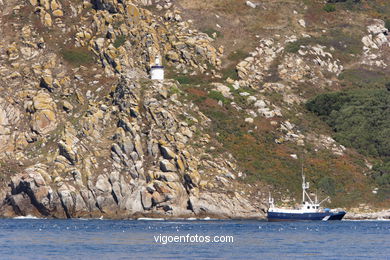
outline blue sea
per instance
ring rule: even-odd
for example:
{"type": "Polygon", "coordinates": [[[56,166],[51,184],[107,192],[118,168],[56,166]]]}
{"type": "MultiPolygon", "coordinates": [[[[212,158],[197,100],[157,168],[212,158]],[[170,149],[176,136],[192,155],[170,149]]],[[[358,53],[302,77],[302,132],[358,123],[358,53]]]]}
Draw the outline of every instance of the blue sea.
{"type": "Polygon", "coordinates": [[[274,223],[258,221],[187,220],[66,220],[32,219],[0,219],[0,259],[158,259],[390,259],[390,222],[384,221],[349,221],[327,222],[296,222],[274,223]]]}

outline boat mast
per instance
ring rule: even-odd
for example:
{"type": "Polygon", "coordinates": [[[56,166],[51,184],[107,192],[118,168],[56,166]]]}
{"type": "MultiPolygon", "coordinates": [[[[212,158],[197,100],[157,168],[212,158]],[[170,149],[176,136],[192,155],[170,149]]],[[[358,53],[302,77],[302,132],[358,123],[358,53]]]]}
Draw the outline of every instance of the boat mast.
{"type": "Polygon", "coordinates": [[[305,177],[302,172],[302,181],[303,179],[302,186],[302,203],[306,202],[305,201],[305,190],[306,188],[305,177]]]}
{"type": "Polygon", "coordinates": [[[269,204],[269,208],[272,209],[274,208],[274,199],[272,197],[270,191],[269,193],[269,202],[268,200],[269,204]]]}
{"type": "Polygon", "coordinates": [[[303,155],[302,153],[301,167],[302,183],[302,203],[304,204],[306,200],[305,194],[311,203],[313,204],[313,202],[309,195],[307,194],[306,190],[309,189],[309,182],[306,182],[305,179],[304,171],[303,160],[303,155]]]}
{"type": "Polygon", "coordinates": [[[306,202],[305,201],[305,190],[307,189],[307,185],[306,185],[304,172],[303,159],[303,154],[302,152],[301,161],[301,173],[303,182],[302,183],[302,203],[306,202]]]}

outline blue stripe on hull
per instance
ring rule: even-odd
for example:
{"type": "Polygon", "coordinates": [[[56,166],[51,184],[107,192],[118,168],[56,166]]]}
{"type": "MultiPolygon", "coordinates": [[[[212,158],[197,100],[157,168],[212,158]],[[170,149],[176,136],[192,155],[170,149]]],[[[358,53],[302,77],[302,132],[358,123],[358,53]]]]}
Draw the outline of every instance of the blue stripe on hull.
{"type": "Polygon", "coordinates": [[[330,216],[328,220],[341,220],[344,216],[346,213],[345,211],[342,211],[338,212],[330,212],[308,213],[292,213],[272,212],[268,212],[268,221],[295,221],[314,220],[321,220],[325,218],[326,216],[330,216]]]}

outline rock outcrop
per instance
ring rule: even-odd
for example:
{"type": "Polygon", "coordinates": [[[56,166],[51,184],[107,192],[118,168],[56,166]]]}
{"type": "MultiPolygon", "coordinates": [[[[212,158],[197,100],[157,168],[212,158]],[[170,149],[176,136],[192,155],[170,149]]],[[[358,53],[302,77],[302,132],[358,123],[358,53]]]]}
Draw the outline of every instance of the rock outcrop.
{"type": "Polygon", "coordinates": [[[274,24],[263,25],[264,20],[252,21],[275,7],[277,0],[258,3],[235,1],[234,6],[215,5],[214,1],[128,0],[90,0],[86,1],[40,0],[18,1],[0,1],[0,163],[0,216],[7,217],[26,215],[49,218],[137,218],[142,216],[171,218],[186,217],[247,218],[264,218],[269,190],[281,191],[290,186],[286,196],[293,196],[292,182],[288,181],[296,164],[298,149],[308,149],[321,159],[310,161],[310,167],[321,172],[312,178],[317,182],[328,174],[326,160],[337,160],[337,169],[351,174],[342,178],[349,190],[370,185],[368,170],[358,160],[354,152],[339,144],[327,128],[308,116],[303,107],[305,100],[322,91],[342,89],[340,75],[353,66],[386,69],[388,61],[388,32],[383,21],[370,19],[364,26],[364,36],[359,36],[359,53],[340,53],[347,47],[341,43],[339,35],[332,41],[325,41],[321,35],[332,35],[331,30],[319,29],[306,13],[312,10],[303,3],[295,6],[298,10],[283,10],[282,24],[276,19],[274,24]],[[148,75],[157,58],[164,64],[167,80],[151,81],[148,75]],[[204,9],[208,24],[196,15],[204,9]],[[352,180],[345,181],[352,176],[364,181],[355,185],[352,180]],[[238,39],[247,32],[248,38],[238,39]],[[262,152],[267,153],[270,158],[264,158],[262,152]]]}
{"type": "MultiPolygon", "coordinates": [[[[177,87],[175,82],[156,83],[150,82],[141,84],[131,79],[122,78],[110,95],[113,104],[95,104],[81,120],[82,129],[78,130],[71,124],[67,123],[59,138],[57,150],[46,164],[36,164],[13,176],[10,182],[10,188],[3,203],[3,215],[31,215],[45,217],[96,217],[123,218],[143,216],[182,217],[196,217],[213,216],[221,218],[261,218],[265,207],[256,208],[245,198],[237,194],[230,196],[222,192],[212,192],[200,185],[203,178],[198,171],[201,162],[198,156],[205,148],[194,149],[187,146],[194,141],[194,132],[206,124],[193,117],[200,126],[191,126],[178,120],[179,115],[198,110],[193,104],[189,107],[176,99],[176,95],[168,95],[168,89],[177,87]],[[95,143],[93,138],[104,140],[104,144],[100,145],[95,143]],[[111,158],[103,157],[108,152],[111,158]]],[[[55,111],[50,95],[41,92],[32,98],[32,111],[42,113],[55,111]]],[[[39,134],[44,134],[50,131],[51,121],[47,119],[46,123],[34,123],[40,127],[32,129],[39,134]]],[[[216,175],[221,173],[220,166],[214,165],[209,168],[209,174],[216,175]]]]}
{"type": "Polygon", "coordinates": [[[373,20],[371,25],[367,26],[367,32],[369,33],[362,38],[363,48],[364,56],[363,54],[362,62],[363,64],[377,67],[386,68],[388,65],[386,57],[382,57],[384,52],[389,49],[390,45],[389,37],[388,32],[389,34],[388,28],[386,28],[384,22],[381,20],[373,20]]]}
{"type": "Polygon", "coordinates": [[[383,211],[371,212],[348,212],[345,217],[345,219],[354,220],[389,220],[390,218],[390,211],[388,210],[381,210],[383,211]]]}

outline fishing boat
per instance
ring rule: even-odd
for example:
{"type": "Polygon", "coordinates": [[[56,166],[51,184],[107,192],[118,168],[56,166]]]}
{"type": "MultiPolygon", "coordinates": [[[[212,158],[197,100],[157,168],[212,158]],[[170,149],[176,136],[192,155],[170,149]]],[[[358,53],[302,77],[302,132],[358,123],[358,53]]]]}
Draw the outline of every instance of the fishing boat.
{"type": "Polygon", "coordinates": [[[318,203],[317,194],[313,201],[310,195],[306,192],[309,188],[309,182],[305,182],[305,177],[302,173],[303,184],[302,182],[302,203],[299,207],[295,209],[281,208],[275,207],[273,198],[269,195],[269,209],[267,215],[269,221],[294,221],[317,220],[327,221],[330,220],[341,220],[345,216],[346,212],[344,211],[340,211],[327,208],[322,208],[321,204],[330,198],[328,197],[318,203]]]}

